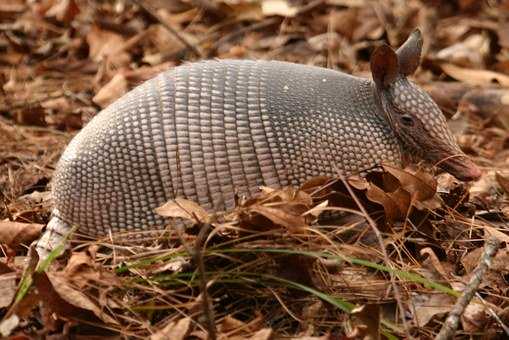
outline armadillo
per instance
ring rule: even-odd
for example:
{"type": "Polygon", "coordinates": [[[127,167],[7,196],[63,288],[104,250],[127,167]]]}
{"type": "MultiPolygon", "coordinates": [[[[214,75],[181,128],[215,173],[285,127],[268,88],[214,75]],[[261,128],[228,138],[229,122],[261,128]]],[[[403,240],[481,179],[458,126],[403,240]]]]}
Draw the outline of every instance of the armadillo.
{"type": "Polygon", "coordinates": [[[379,170],[382,163],[401,165],[403,155],[411,154],[431,164],[437,165],[461,180],[475,180],[481,176],[481,171],[459,148],[438,106],[425,92],[407,78],[414,73],[420,63],[422,39],[417,29],[397,51],[384,44],[375,49],[370,60],[372,80],[357,77],[329,69],[277,61],[231,60],[204,61],[182,65],[162,73],[129,92],[95,116],[69,143],[57,165],[52,183],[53,211],[45,232],[37,244],[38,253],[44,258],[74,225],[84,234],[100,237],[109,233],[153,229],[164,226],[167,221],[153,210],[172,198],[183,197],[195,201],[208,210],[225,211],[235,206],[235,195],[253,195],[261,185],[275,187],[301,184],[315,175],[336,176],[340,170],[345,176],[379,170]]]}

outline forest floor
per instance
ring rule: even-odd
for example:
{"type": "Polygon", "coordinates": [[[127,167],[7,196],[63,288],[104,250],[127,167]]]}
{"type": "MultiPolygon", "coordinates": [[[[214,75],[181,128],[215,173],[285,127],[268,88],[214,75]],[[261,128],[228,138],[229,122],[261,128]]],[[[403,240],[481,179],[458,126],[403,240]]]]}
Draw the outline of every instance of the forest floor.
{"type": "Polygon", "coordinates": [[[506,338],[509,333],[509,138],[509,1],[441,0],[326,0],[304,1],[276,0],[261,1],[239,0],[127,0],[105,1],[77,0],[1,0],[0,13],[0,336],[16,339],[37,338],[111,339],[116,338],[185,339],[324,339],[433,338],[442,331],[441,338],[506,338]],[[331,68],[370,78],[370,53],[384,41],[397,48],[417,26],[424,37],[422,65],[412,79],[428,91],[442,109],[461,148],[483,169],[480,181],[463,184],[448,174],[415,166],[404,169],[385,167],[386,173],[344,181],[315,178],[300,188],[267,189],[220,218],[187,200],[170,201],[161,211],[168,216],[187,216],[195,227],[185,230],[170,228],[157,238],[147,234],[146,243],[118,241],[112,236],[97,241],[73,236],[68,249],[45,270],[35,267],[36,259],[29,257],[29,244],[39,237],[51,213],[50,181],[58,158],[69,141],[94,115],[124,93],[160,72],[189,61],[211,58],[276,59],[331,68]],[[335,209],[345,212],[332,220],[317,219],[321,213],[335,209]],[[457,330],[447,328],[457,320],[457,330]]]}

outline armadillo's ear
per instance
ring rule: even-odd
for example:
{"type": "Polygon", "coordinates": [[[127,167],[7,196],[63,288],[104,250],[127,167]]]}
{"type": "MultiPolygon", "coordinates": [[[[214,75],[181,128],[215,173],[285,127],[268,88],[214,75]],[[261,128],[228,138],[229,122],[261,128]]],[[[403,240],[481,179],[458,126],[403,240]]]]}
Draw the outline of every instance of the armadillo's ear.
{"type": "Polygon", "coordinates": [[[376,48],[371,57],[370,63],[372,75],[374,81],[379,88],[386,88],[390,86],[397,79],[399,72],[398,57],[393,49],[389,45],[384,44],[376,48]]]}
{"type": "Polygon", "coordinates": [[[412,32],[412,33],[407,39],[404,44],[400,46],[396,53],[397,53],[399,62],[399,69],[401,73],[406,76],[413,74],[419,66],[421,57],[422,45],[423,44],[421,32],[417,29],[412,32]]]}

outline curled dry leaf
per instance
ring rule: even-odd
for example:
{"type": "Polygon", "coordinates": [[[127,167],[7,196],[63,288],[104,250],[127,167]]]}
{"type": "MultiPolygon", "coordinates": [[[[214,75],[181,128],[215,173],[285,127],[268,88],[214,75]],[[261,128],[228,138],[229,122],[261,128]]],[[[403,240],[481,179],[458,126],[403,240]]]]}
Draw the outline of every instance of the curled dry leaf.
{"type": "Polygon", "coordinates": [[[311,215],[312,216],[317,217],[323,212],[328,210],[328,201],[326,200],[318,204],[309,210],[302,214],[303,216],[307,215],[311,215]]]}
{"type": "Polygon", "coordinates": [[[210,223],[211,219],[208,213],[200,206],[196,203],[192,201],[186,199],[180,198],[176,198],[173,200],[171,200],[160,207],[156,208],[155,211],[158,214],[165,217],[180,218],[186,219],[192,221],[196,223],[210,223]]]}
{"type": "Polygon", "coordinates": [[[10,247],[15,247],[21,244],[27,244],[31,242],[39,237],[44,226],[43,224],[29,223],[24,223],[8,221],[0,221],[0,243],[8,245],[10,247]]]}
{"type": "Polygon", "coordinates": [[[359,186],[360,190],[366,188],[365,193],[367,199],[382,206],[386,217],[389,222],[402,221],[410,214],[412,205],[421,210],[425,208],[430,209],[435,209],[441,206],[442,203],[440,198],[436,193],[437,184],[434,178],[429,174],[419,171],[414,174],[405,170],[384,164],[384,168],[389,174],[384,175],[382,184],[376,185],[377,181],[366,182],[366,186],[359,186]]]}
{"type": "Polygon", "coordinates": [[[374,184],[371,184],[369,188],[366,193],[367,198],[373,202],[378,203],[383,206],[386,218],[391,222],[399,221],[403,221],[405,219],[410,208],[410,194],[400,188],[399,188],[394,192],[386,192],[374,184]]]}
{"type": "Polygon", "coordinates": [[[34,273],[34,283],[38,290],[43,302],[48,304],[51,309],[58,314],[65,317],[77,319],[84,319],[93,320],[92,315],[106,323],[118,325],[119,324],[86,295],[73,287],[63,276],[53,273],[43,273],[34,273]]]}
{"type": "Polygon", "coordinates": [[[265,217],[275,224],[286,228],[290,230],[294,230],[302,228],[306,228],[307,224],[304,217],[300,215],[296,215],[291,212],[285,211],[282,207],[278,208],[275,208],[262,205],[254,205],[249,208],[250,212],[257,213],[265,217]]]}
{"type": "Polygon", "coordinates": [[[274,227],[270,224],[286,228],[291,231],[301,230],[309,225],[308,220],[313,217],[309,212],[313,204],[313,199],[309,194],[301,190],[297,190],[292,188],[284,188],[276,190],[269,190],[265,189],[258,195],[242,203],[229,217],[234,219],[239,216],[241,225],[248,228],[267,229],[274,227]]]}
{"type": "Polygon", "coordinates": [[[418,171],[417,173],[413,174],[404,170],[390,165],[384,164],[383,166],[384,170],[388,172],[396,178],[400,183],[402,188],[404,189],[412,195],[412,198],[418,201],[424,201],[430,199],[434,197],[436,193],[437,184],[433,177],[429,174],[422,171],[418,171]]]}
{"type": "Polygon", "coordinates": [[[466,332],[473,333],[477,333],[483,331],[489,319],[487,312],[487,308],[481,303],[475,299],[467,305],[464,312],[461,316],[461,323],[463,328],[466,332]]]}
{"type": "Polygon", "coordinates": [[[448,279],[450,275],[447,275],[448,271],[445,270],[442,264],[435,253],[431,247],[425,247],[420,252],[421,255],[427,255],[427,258],[423,262],[423,267],[429,269],[435,276],[431,279],[440,281],[448,279]]]}
{"type": "Polygon", "coordinates": [[[281,189],[274,189],[266,187],[262,187],[262,191],[263,195],[259,196],[254,201],[261,203],[278,202],[282,202],[294,205],[312,205],[313,201],[312,197],[307,193],[301,190],[297,190],[289,187],[281,189]]]}
{"type": "Polygon", "coordinates": [[[68,262],[66,267],[63,272],[66,278],[75,285],[80,288],[84,288],[92,282],[98,287],[117,287],[121,286],[121,283],[117,276],[108,271],[103,267],[99,265],[85,252],[74,252],[68,262]]]}
{"type": "Polygon", "coordinates": [[[152,335],[151,334],[150,340],[161,340],[168,339],[181,340],[185,339],[190,327],[191,323],[191,317],[186,317],[176,321],[171,321],[165,326],[161,329],[152,335]]]}

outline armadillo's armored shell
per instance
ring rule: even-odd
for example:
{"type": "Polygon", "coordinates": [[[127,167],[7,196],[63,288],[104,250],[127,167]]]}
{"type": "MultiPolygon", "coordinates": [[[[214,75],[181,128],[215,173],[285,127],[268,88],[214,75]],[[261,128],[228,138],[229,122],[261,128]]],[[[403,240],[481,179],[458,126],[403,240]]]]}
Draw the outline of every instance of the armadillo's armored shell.
{"type": "Polygon", "coordinates": [[[80,232],[95,235],[105,235],[109,229],[114,232],[162,226],[163,222],[152,210],[171,198],[182,196],[192,199],[208,209],[224,210],[234,206],[234,193],[252,194],[259,185],[280,186],[300,183],[311,176],[336,174],[338,169],[347,174],[368,169],[382,162],[400,163],[399,144],[382,115],[378,114],[371,82],[326,69],[278,62],[230,61],[209,61],[179,67],[164,73],[138,87],[97,115],[73,140],[64,153],[56,170],[52,187],[55,204],[54,215],[61,220],[79,227],[80,232]]]}

